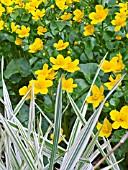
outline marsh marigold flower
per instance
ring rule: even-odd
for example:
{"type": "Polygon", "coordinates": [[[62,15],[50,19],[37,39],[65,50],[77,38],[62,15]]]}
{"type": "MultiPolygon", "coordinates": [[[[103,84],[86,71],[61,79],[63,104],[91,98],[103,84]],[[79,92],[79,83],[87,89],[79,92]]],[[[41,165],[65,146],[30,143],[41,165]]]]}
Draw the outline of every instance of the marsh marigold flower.
{"type": "Polygon", "coordinates": [[[84,16],[84,10],[80,11],[82,10],[77,9],[72,13],[76,16],[73,17],[73,20],[77,22],[81,22],[84,16]]]}
{"type": "MultiPolygon", "coordinates": [[[[64,134],[63,133],[63,129],[61,127],[60,132],[60,137],[58,143],[59,144],[63,139],[64,138],[67,136],[64,134]]],[[[50,136],[51,140],[52,138],[51,142],[53,142],[54,137],[54,133],[53,132],[50,136]]]]}
{"type": "Polygon", "coordinates": [[[34,83],[34,93],[36,94],[40,93],[43,94],[47,94],[48,92],[48,87],[50,87],[54,84],[53,83],[51,80],[47,80],[43,77],[39,78],[41,79],[33,80],[31,80],[30,83],[31,87],[34,83]]]}
{"type": "Polygon", "coordinates": [[[76,88],[77,86],[77,84],[73,84],[73,80],[74,79],[70,78],[66,80],[63,76],[62,81],[62,90],[66,90],[67,92],[72,93],[73,92],[73,88],[76,88]]]}
{"type": "Polygon", "coordinates": [[[13,2],[12,0],[1,0],[1,3],[5,5],[6,6],[10,6],[14,3],[13,2]]]}
{"type": "Polygon", "coordinates": [[[36,38],[34,42],[34,43],[29,46],[29,51],[30,53],[34,53],[38,51],[43,49],[43,43],[41,39],[40,38],[36,38]]]}
{"type": "Polygon", "coordinates": [[[117,35],[116,38],[116,40],[121,40],[123,38],[119,35],[117,35]]]}
{"type": "MultiPolygon", "coordinates": [[[[30,85],[29,84],[27,88],[27,86],[23,86],[23,87],[19,89],[19,92],[20,96],[24,96],[30,89],[32,86],[30,85]]],[[[30,99],[31,97],[31,90],[26,98],[26,100],[30,99]]],[[[35,97],[36,99],[36,96],[35,97]]]]}
{"type": "Polygon", "coordinates": [[[36,23],[39,19],[43,19],[42,18],[45,14],[45,9],[39,10],[38,8],[36,11],[32,11],[31,14],[32,14],[32,18],[36,23]]]}
{"type": "Polygon", "coordinates": [[[72,15],[71,13],[66,13],[65,11],[64,15],[61,16],[61,18],[64,22],[65,21],[69,20],[72,15]]]}
{"type": "Polygon", "coordinates": [[[92,90],[92,96],[87,97],[87,101],[86,99],[87,103],[92,103],[93,104],[93,108],[96,108],[104,99],[104,94],[103,96],[104,90],[103,86],[99,86],[101,87],[99,88],[95,85],[93,85],[92,90]]]}
{"type": "Polygon", "coordinates": [[[21,29],[17,29],[16,32],[20,38],[28,37],[29,35],[30,27],[27,27],[23,25],[22,24],[21,29]]]}
{"type": "Polygon", "coordinates": [[[120,27],[122,27],[126,25],[126,18],[121,18],[120,16],[116,16],[115,18],[116,19],[111,21],[112,25],[116,26],[115,27],[114,29],[116,33],[118,31],[122,28],[120,27]]]}
{"type": "Polygon", "coordinates": [[[64,10],[68,8],[69,7],[65,4],[66,2],[66,0],[56,0],[56,4],[57,6],[60,10],[64,10]]]}
{"type": "Polygon", "coordinates": [[[105,60],[104,61],[101,67],[101,70],[103,70],[105,74],[106,73],[113,71],[113,63],[109,61],[105,60]]]}
{"type": "Polygon", "coordinates": [[[93,35],[94,31],[94,26],[90,24],[84,27],[85,32],[84,30],[83,34],[86,36],[88,36],[93,35]]]}
{"type": "Polygon", "coordinates": [[[11,28],[12,32],[11,30],[12,34],[14,31],[15,33],[19,25],[15,25],[15,23],[13,22],[11,22],[11,28]]]}
{"type": "Polygon", "coordinates": [[[112,58],[110,62],[113,63],[114,68],[113,66],[113,72],[118,73],[116,72],[121,72],[122,70],[123,68],[124,70],[125,65],[124,65],[122,60],[122,56],[119,52],[117,55],[116,53],[116,56],[112,58]]]}
{"type": "Polygon", "coordinates": [[[45,35],[43,34],[48,31],[47,30],[45,27],[41,26],[40,26],[36,29],[38,29],[37,34],[40,35],[45,35]]]}
{"type": "MultiPolygon", "coordinates": [[[[111,82],[107,82],[103,84],[109,89],[107,90],[111,90],[117,82],[121,77],[121,74],[118,74],[114,80],[110,74],[109,81],[111,82]]],[[[122,83],[119,83],[119,85],[120,87],[122,83]]]]}
{"type": "Polygon", "coordinates": [[[43,67],[43,69],[42,70],[38,70],[33,73],[39,76],[41,76],[45,78],[47,77],[49,72],[48,68],[48,64],[44,64],[43,67]]]}
{"type": "Polygon", "coordinates": [[[66,48],[69,44],[69,42],[65,42],[64,44],[63,40],[59,40],[58,43],[54,43],[54,47],[59,51],[64,50],[62,49],[66,49],[66,48]]]}
{"type": "Polygon", "coordinates": [[[53,80],[55,77],[57,73],[57,71],[56,73],[52,67],[50,70],[49,68],[49,72],[47,77],[46,78],[50,80],[53,80]]]}
{"type": "Polygon", "coordinates": [[[5,8],[1,5],[3,4],[0,4],[0,17],[1,17],[3,12],[5,12],[5,8]]]}
{"type": "Polygon", "coordinates": [[[66,72],[70,72],[74,73],[76,71],[80,70],[80,67],[78,67],[79,61],[80,60],[76,59],[73,61],[72,61],[70,57],[69,63],[68,61],[67,65],[65,65],[64,70],[68,71],[66,72]]]}
{"type": "Polygon", "coordinates": [[[91,23],[92,24],[98,24],[100,22],[104,21],[106,18],[108,14],[108,9],[103,9],[105,8],[101,5],[96,5],[95,10],[96,8],[96,12],[93,12],[89,14],[89,18],[92,20],[91,23]]]}
{"type": "Polygon", "coordinates": [[[52,68],[55,70],[58,70],[60,68],[64,69],[67,65],[67,62],[68,64],[71,60],[71,58],[69,57],[64,58],[63,55],[59,54],[58,53],[56,60],[54,57],[50,57],[50,62],[54,64],[52,68]]]}
{"type": "Polygon", "coordinates": [[[22,39],[21,39],[17,37],[15,41],[16,46],[17,45],[21,45],[22,43],[22,39]]]}
{"type": "Polygon", "coordinates": [[[2,20],[0,20],[0,30],[3,30],[4,28],[4,21],[2,20]]]}
{"type": "Polygon", "coordinates": [[[112,125],[107,118],[105,118],[103,124],[99,123],[98,123],[96,127],[99,131],[100,129],[99,135],[100,137],[104,137],[108,138],[111,134],[112,130],[112,125]]]}
{"type": "Polygon", "coordinates": [[[113,130],[114,129],[119,129],[117,128],[121,127],[125,129],[128,129],[128,106],[123,106],[120,111],[120,112],[116,110],[112,110],[110,113],[111,118],[114,122],[112,125],[113,130]]]}

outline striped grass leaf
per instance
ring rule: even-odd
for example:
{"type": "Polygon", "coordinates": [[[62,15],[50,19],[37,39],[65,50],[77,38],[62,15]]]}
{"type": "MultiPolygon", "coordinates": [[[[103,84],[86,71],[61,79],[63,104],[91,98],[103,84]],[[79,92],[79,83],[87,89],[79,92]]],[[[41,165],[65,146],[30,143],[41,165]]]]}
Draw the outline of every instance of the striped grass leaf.
{"type": "Polygon", "coordinates": [[[29,115],[28,128],[28,138],[30,138],[30,135],[33,130],[35,130],[35,105],[34,92],[34,83],[32,86],[31,95],[30,106],[29,111],[29,115]]]}
{"type": "Polygon", "coordinates": [[[16,116],[20,110],[26,100],[27,97],[30,92],[31,92],[32,88],[31,87],[25,95],[24,95],[16,106],[14,110],[13,115],[10,119],[11,121],[15,116],[16,118],[16,116]]]}
{"type": "MultiPolygon", "coordinates": [[[[111,155],[110,153],[109,159],[112,164],[113,164],[112,168],[116,170],[120,170],[119,166],[118,165],[117,163],[116,165],[116,159],[114,155],[114,153],[112,153],[111,155]]],[[[106,149],[108,153],[112,150],[112,148],[109,141],[108,140],[108,145],[106,149]]],[[[107,141],[104,137],[103,139],[105,143],[107,141]]]]}
{"type": "MultiPolygon", "coordinates": [[[[85,99],[81,108],[81,115],[82,113],[81,118],[82,116],[85,117],[88,105],[86,102],[87,97],[90,96],[91,92],[91,90],[98,76],[103,63],[108,54],[108,52],[107,52],[101,61],[101,62],[98,68],[92,83],[89,91],[85,99]]],[[[73,141],[74,141],[75,138],[78,134],[79,133],[82,126],[83,125],[81,121],[80,122],[80,118],[77,117],[77,118],[73,127],[73,129],[71,133],[71,135],[69,141],[69,149],[70,147],[71,146],[73,141]]]]}
{"type": "MultiPolygon", "coordinates": [[[[83,158],[86,159],[84,158],[88,159],[91,154],[93,153],[94,147],[98,138],[99,134],[100,131],[97,132],[97,133],[92,139],[86,149],[82,156],[82,158],[83,158]]],[[[83,163],[79,162],[76,169],[81,169],[81,168],[83,164],[83,163]]],[[[85,166],[86,163],[84,163],[84,166],[85,166]]]]}
{"type": "Polygon", "coordinates": [[[113,168],[114,166],[118,164],[122,161],[124,160],[122,159],[114,163],[113,164],[101,169],[102,170],[109,170],[113,168]]]}
{"type": "Polygon", "coordinates": [[[102,102],[98,108],[89,119],[86,124],[81,130],[74,142],[73,144],[66,155],[65,156],[63,160],[62,165],[60,170],[66,170],[71,169],[69,170],[75,169],[73,168],[77,165],[76,164],[79,160],[84,150],[87,145],[92,133],[95,126],[101,113],[103,107],[105,103],[108,98],[118,86],[119,84],[123,79],[125,75],[125,73],[120,79],[114,86],[112,89],[105,98],[103,102],[102,102]]]}
{"type": "Polygon", "coordinates": [[[24,159],[24,160],[28,166],[31,170],[36,170],[37,168],[35,166],[34,161],[31,156],[27,149],[24,145],[20,137],[14,130],[10,125],[6,119],[0,114],[0,118],[2,121],[2,123],[6,132],[13,143],[17,148],[18,150],[21,154],[24,159]]]}
{"type": "Polygon", "coordinates": [[[13,111],[10,99],[6,86],[4,80],[3,75],[4,63],[4,59],[2,55],[1,69],[2,80],[3,92],[4,101],[4,105],[6,109],[6,114],[8,115],[4,115],[9,118],[13,115],[13,111]]]}
{"type": "Polygon", "coordinates": [[[0,158],[0,169],[3,170],[7,170],[2,160],[0,158]]]}
{"type": "MultiPolygon", "coordinates": [[[[81,122],[84,127],[86,124],[86,122],[84,118],[82,118],[82,113],[81,112],[73,100],[69,94],[68,95],[69,99],[71,103],[73,109],[77,116],[78,121],[82,121],[81,122]]],[[[68,149],[69,149],[74,141],[75,137],[75,135],[72,135],[72,133],[75,134],[73,131],[78,129],[76,128],[77,126],[74,126],[72,131],[71,136],[69,140],[69,142],[68,149]]],[[[98,141],[97,139],[96,141],[96,145],[103,157],[106,155],[105,153],[101,147],[101,146],[98,141]]],[[[107,160],[106,160],[109,165],[111,163],[107,157],[107,160]]],[[[91,136],[92,136],[93,139],[95,136],[93,133],[93,131],[91,136]]],[[[78,125],[80,124],[77,124],[79,122],[76,121],[75,123],[78,125]]]]}
{"type": "Polygon", "coordinates": [[[53,170],[55,155],[56,155],[58,143],[60,135],[61,122],[62,114],[62,78],[61,78],[58,85],[56,97],[55,109],[54,124],[54,134],[53,143],[51,156],[50,161],[49,170],[53,170]]]}

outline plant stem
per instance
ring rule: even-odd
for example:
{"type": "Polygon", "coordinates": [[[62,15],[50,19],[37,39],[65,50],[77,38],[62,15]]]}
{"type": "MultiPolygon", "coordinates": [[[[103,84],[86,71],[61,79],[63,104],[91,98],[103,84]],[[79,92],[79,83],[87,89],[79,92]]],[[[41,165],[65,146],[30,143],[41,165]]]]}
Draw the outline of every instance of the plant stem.
{"type": "Polygon", "coordinates": [[[94,170],[98,168],[100,165],[102,163],[115,151],[118,147],[124,143],[127,138],[128,140],[128,131],[122,138],[120,141],[109,153],[103,158],[94,166],[94,170]]]}

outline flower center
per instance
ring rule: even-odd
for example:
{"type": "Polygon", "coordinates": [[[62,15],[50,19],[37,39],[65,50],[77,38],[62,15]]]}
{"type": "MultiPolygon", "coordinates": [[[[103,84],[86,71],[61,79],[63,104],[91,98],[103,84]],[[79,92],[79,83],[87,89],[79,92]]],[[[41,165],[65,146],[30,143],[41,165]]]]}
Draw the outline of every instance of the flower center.
{"type": "Polygon", "coordinates": [[[99,98],[98,94],[93,94],[93,100],[97,100],[99,98]]]}
{"type": "Polygon", "coordinates": [[[94,17],[96,20],[102,19],[103,14],[101,13],[96,13],[94,17]]]}

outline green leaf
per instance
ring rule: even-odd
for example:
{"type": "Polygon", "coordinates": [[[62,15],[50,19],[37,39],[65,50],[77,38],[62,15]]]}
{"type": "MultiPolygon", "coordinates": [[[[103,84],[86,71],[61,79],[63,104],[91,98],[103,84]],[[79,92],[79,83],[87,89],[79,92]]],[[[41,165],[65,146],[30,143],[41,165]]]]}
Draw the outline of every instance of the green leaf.
{"type": "Polygon", "coordinates": [[[53,144],[51,156],[50,161],[49,170],[53,170],[53,168],[55,157],[57,150],[58,143],[60,135],[61,122],[62,112],[62,79],[61,79],[58,85],[56,97],[55,109],[55,113],[54,126],[54,133],[53,144]]]}
{"type": "Polygon", "coordinates": [[[21,59],[12,59],[9,64],[8,64],[4,73],[5,78],[8,79],[14,74],[17,73],[21,73],[19,74],[23,77],[28,77],[26,76],[30,75],[30,71],[29,71],[31,67],[30,66],[28,62],[28,61],[23,58],[19,58],[21,59]]]}
{"type": "Polygon", "coordinates": [[[14,36],[10,35],[6,33],[5,33],[2,35],[6,38],[4,39],[11,41],[9,42],[14,42],[15,41],[14,36]]]}
{"type": "Polygon", "coordinates": [[[81,64],[79,65],[80,67],[80,72],[82,72],[84,74],[85,78],[88,82],[89,83],[91,84],[97,70],[97,64],[95,63],[89,63],[85,64],[81,64]]]}
{"type": "MultiPolygon", "coordinates": [[[[89,38],[84,42],[85,50],[86,51],[87,51],[91,52],[93,49],[96,43],[96,42],[95,38],[91,37],[89,38]]],[[[89,56],[88,55],[88,57],[89,57],[89,56]]]]}
{"type": "Polygon", "coordinates": [[[111,142],[116,143],[118,143],[125,134],[126,134],[127,130],[123,129],[119,130],[117,130],[112,134],[111,138],[111,142]]]}
{"type": "Polygon", "coordinates": [[[22,15],[21,20],[22,21],[28,21],[30,17],[30,15],[25,13],[25,14],[22,15]]]}

